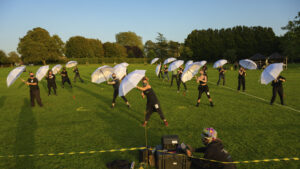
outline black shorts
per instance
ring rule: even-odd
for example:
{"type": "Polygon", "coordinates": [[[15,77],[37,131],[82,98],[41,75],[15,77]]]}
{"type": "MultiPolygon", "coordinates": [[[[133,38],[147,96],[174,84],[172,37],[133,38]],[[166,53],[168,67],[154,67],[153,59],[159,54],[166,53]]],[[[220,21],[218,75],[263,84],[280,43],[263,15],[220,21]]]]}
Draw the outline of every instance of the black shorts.
{"type": "Polygon", "coordinates": [[[198,88],[199,92],[198,99],[200,99],[203,92],[205,92],[208,98],[210,98],[210,95],[208,86],[206,85],[203,86],[199,85],[198,88]]]}

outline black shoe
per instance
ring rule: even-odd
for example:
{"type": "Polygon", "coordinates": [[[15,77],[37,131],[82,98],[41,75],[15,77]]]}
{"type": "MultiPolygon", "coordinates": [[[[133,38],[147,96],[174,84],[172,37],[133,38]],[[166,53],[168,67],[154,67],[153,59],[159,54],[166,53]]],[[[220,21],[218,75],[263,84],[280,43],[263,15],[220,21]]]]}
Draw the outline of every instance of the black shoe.
{"type": "Polygon", "coordinates": [[[197,102],[196,107],[199,107],[199,103],[198,104],[197,102]]]}
{"type": "Polygon", "coordinates": [[[214,106],[213,102],[210,102],[210,106],[213,107],[214,107],[214,106]]]}
{"type": "Polygon", "coordinates": [[[270,104],[271,105],[273,105],[272,101],[270,104]]]}

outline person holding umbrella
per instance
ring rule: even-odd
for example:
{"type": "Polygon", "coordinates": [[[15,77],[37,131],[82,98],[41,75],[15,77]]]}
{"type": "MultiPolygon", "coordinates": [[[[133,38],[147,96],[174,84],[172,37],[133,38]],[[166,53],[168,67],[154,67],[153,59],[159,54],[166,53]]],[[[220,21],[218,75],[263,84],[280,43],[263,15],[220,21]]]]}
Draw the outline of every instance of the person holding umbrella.
{"type": "Polygon", "coordinates": [[[245,69],[241,66],[238,72],[239,73],[238,76],[238,86],[237,90],[240,91],[240,88],[242,84],[243,91],[244,93],[245,89],[245,79],[246,73],[245,69]]]}
{"type": "Polygon", "coordinates": [[[226,70],[222,67],[224,66],[220,66],[219,70],[218,68],[219,74],[219,79],[217,83],[218,86],[222,78],[223,80],[223,87],[225,84],[225,74],[226,70]]]}
{"type": "Polygon", "coordinates": [[[142,79],[143,87],[136,86],[137,89],[141,91],[142,91],[142,97],[144,98],[146,94],[147,99],[146,112],[145,116],[145,120],[143,124],[143,126],[144,128],[147,124],[153,112],[157,112],[160,116],[160,117],[164,122],[165,126],[168,126],[168,123],[166,119],[165,118],[163,113],[159,102],[154,91],[150,85],[149,83],[149,79],[146,77],[145,77],[142,79]]]}
{"type": "Polygon", "coordinates": [[[279,75],[276,79],[272,81],[272,85],[273,89],[272,96],[270,104],[272,105],[274,102],[276,98],[278,92],[281,102],[281,104],[284,105],[283,95],[284,96],[283,90],[282,83],[286,81],[287,80],[283,77],[279,75]]]}
{"type": "Polygon", "coordinates": [[[207,85],[207,75],[203,73],[205,72],[202,70],[199,71],[200,75],[197,79],[197,83],[199,83],[198,89],[199,91],[198,98],[196,106],[198,107],[199,106],[201,97],[203,92],[205,92],[209,100],[210,104],[211,107],[215,106],[214,105],[210,96],[209,89],[207,85]]]}
{"type": "Polygon", "coordinates": [[[177,71],[179,70],[176,69],[172,71],[172,75],[170,87],[172,87],[174,78],[177,82],[177,71]]]}
{"type": "MultiPolygon", "coordinates": [[[[115,103],[116,99],[119,94],[119,92],[120,80],[117,78],[115,73],[113,73],[112,76],[112,80],[110,83],[108,80],[107,84],[112,85],[114,90],[113,96],[112,105],[111,107],[113,108],[115,107],[115,103]]],[[[129,103],[125,97],[126,96],[121,96],[121,97],[125,102],[128,107],[129,108],[130,108],[130,104],[129,103]]]]}
{"type": "Polygon", "coordinates": [[[26,81],[22,79],[21,79],[24,83],[28,85],[30,89],[30,94],[31,106],[34,107],[35,105],[35,100],[36,100],[40,107],[44,107],[43,106],[40,96],[40,92],[38,84],[38,79],[35,77],[33,72],[30,72],[30,76],[27,81],[26,81]]]}
{"type": "Polygon", "coordinates": [[[51,93],[51,88],[53,88],[54,93],[56,96],[56,88],[57,88],[55,79],[55,75],[54,75],[52,70],[49,70],[47,75],[46,76],[47,83],[48,89],[48,97],[51,93]]]}
{"type": "Polygon", "coordinates": [[[169,82],[168,70],[168,66],[166,65],[164,65],[164,69],[163,70],[164,73],[163,78],[163,82],[165,78],[166,76],[169,82]]]}
{"type": "Polygon", "coordinates": [[[178,70],[177,81],[177,93],[179,93],[181,83],[183,83],[185,90],[186,92],[187,90],[187,88],[185,83],[183,82],[182,82],[181,78],[184,70],[183,67],[184,66],[180,66],[178,70]]]}
{"type": "Polygon", "coordinates": [[[68,74],[65,67],[62,68],[64,69],[60,72],[62,79],[62,84],[63,86],[62,87],[64,88],[64,83],[67,82],[71,87],[72,89],[72,85],[68,76],[68,74]]]}
{"type": "Polygon", "coordinates": [[[81,79],[79,71],[77,66],[75,66],[75,69],[74,67],[73,71],[75,74],[74,78],[74,82],[76,82],[76,79],[79,78],[79,79],[83,84],[83,80],[81,79]]]}

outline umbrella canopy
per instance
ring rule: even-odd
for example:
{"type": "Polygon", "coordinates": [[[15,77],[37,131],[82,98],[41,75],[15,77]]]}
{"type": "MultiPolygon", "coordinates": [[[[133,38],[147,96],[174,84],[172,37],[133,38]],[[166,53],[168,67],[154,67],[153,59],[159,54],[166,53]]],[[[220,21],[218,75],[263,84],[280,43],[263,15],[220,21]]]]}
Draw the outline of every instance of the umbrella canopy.
{"type": "Polygon", "coordinates": [[[127,75],[122,81],[119,88],[119,96],[124,96],[131,90],[136,87],[139,82],[145,75],[146,70],[136,70],[132,72],[127,75]]]}
{"type": "Polygon", "coordinates": [[[69,68],[76,66],[78,64],[77,61],[69,61],[68,63],[67,61],[66,67],[69,68]]]}
{"type": "Polygon", "coordinates": [[[49,65],[44,66],[40,67],[36,73],[36,77],[40,82],[43,78],[47,73],[49,69],[49,65]]]}
{"type": "Polygon", "coordinates": [[[189,65],[188,69],[184,71],[182,75],[181,80],[184,82],[191,80],[198,72],[199,70],[203,65],[202,66],[201,62],[194,62],[193,64],[189,65]]]}
{"type": "Polygon", "coordinates": [[[152,59],[151,64],[150,62],[151,65],[158,61],[159,59],[160,58],[156,58],[152,59]]]}
{"type": "Polygon", "coordinates": [[[272,64],[266,67],[266,69],[262,72],[261,77],[261,84],[267,84],[276,79],[279,75],[283,69],[283,63],[276,63],[272,64]]]}
{"type": "Polygon", "coordinates": [[[204,60],[199,62],[201,63],[200,64],[203,66],[208,62],[204,60]]]}
{"type": "Polygon", "coordinates": [[[164,65],[174,61],[177,59],[175,58],[171,57],[173,58],[169,58],[165,60],[163,64],[164,64],[164,65]]]}
{"type": "Polygon", "coordinates": [[[128,67],[130,65],[128,63],[124,62],[119,64],[123,65],[124,67],[128,67]]]}
{"type": "Polygon", "coordinates": [[[193,62],[194,61],[190,60],[186,62],[185,67],[186,67],[193,63],[193,62]]]}
{"type": "Polygon", "coordinates": [[[178,68],[185,63],[184,62],[183,60],[177,60],[173,62],[169,65],[168,71],[172,71],[178,68]]]}
{"type": "Polygon", "coordinates": [[[7,77],[7,87],[8,87],[13,84],[18,77],[23,73],[26,68],[26,66],[20,66],[16,68],[11,71],[10,72],[8,76],[7,77]]]}
{"type": "Polygon", "coordinates": [[[127,67],[125,66],[121,63],[122,64],[118,64],[113,67],[113,73],[115,73],[117,78],[120,79],[121,79],[125,76],[126,76],[127,73],[126,72],[127,67]]]}
{"type": "Polygon", "coordinates": [[[109,66],[105,65],[103,66],[98,68],[92,73],[91,78],[91,82],[99,84],[103,82],[107,81],[107,80],[111,75],[113,72],[113,68],[109,66]]]}
{"type": "Polygon", "coordinates": [[[60,70],[62,67],[59,63],[58,65],[55,65],[52,69],[53,74],[57,74],[60,70]]]}
{"type": "Polygon", "coordinates": [[[244,60],[240,60],[239,63],[241,66],[247,69],[256,69],[257,67],[256,63],[253,61],[249,59],[242,59],[244,60]]]}
{"type": "Polygon", "coordinates": [[[227,60],[223,59],[216,61],[213,66],[213,68],[217,68],[222,66],[227,63],[227,60]]]}
{"type": "Polygon", "coordinates": [[[158,76],[160,72],[161,66],[161,64],[158,64],[156,67],[156,75],[158,76]]]}

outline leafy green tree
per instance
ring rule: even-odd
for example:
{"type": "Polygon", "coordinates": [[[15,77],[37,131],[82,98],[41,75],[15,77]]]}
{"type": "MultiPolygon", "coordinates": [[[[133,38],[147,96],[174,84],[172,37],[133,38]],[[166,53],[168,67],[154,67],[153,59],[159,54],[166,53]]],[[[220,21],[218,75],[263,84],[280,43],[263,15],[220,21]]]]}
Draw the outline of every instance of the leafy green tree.
{"type": "Polygon", "coordinates": [[[127,52],[125,47],[117,43],[116,43],[107,42],[103,44],[104,50],[104,55],[105,57],[118,58],[122,58],[127,57],[127,52]]]}
{"type": "Polygon", "coordinates": [[[8,53],[8,59],[9,63],[13,64],[18,63],[21,61],[20,57],[15,51],[11,51],[13,52],[8,53]]]}
{"type": "Polygon", "coordinates": [[[42,28],[38,27],[32,30],[28,31],[26,35],[22,38],[21,38],[19,43],[18,46],[18,51],[21,55],[22,60],[26,63],[30,62],[31,63],[36,63],[43,62],[44,65],[48,61],[55,61],[59,60],[59,58],[63,56],[63,45],[61,45],[62,41],[60,39],[57,35],[55,35],[51,37],[48,31],[42,28]]]}
{"type": "Polygon", "coordinates": [[[168,56],[170,57],[174,57],[178,58],[180,55],[180,50],[179,52],[180,44],[181,43],[173,41],[169,41],[168,44],[168,56]]]}
{"type": "Polygon", "coordinates": [[[88,39],[89,43],[89,47],[90,46],[92,50],[94,55],[93,57],[101,58],[104,57],[104,51],[103,46],[100,40],[96,39],[88,39]]]}
{"type": "Polygon", "coordinates": [[[115,38],[116,36],[116,42],[124,46],[136,46],[141,50],[143,50],[143,47],[142,38],[135,33],[130,31],[126,32],[121,32],[117,34],[116,34],[115,38]]]}
{"type": "Polygon", "coordinates": [[[158,33],[158,36],[156,38],[156,49],[155,51],[157,56],[162,60],[168,56],[168,44],[167,39],[162,35],[164,34],[158,33]]]}
{"type": "Polygon", "coordinates": [[[0,50],[0,65],[3,65],[7,63],[8,59],[6,53],[2,50],[0,50]]]}
{"type": "Polygon", "coordinates": [[[237,59],[237,57],[235,49],[229,49],[225,51],[223,55],[225,58],[227,60],[232,63],[234,63],[237,59]]]}

